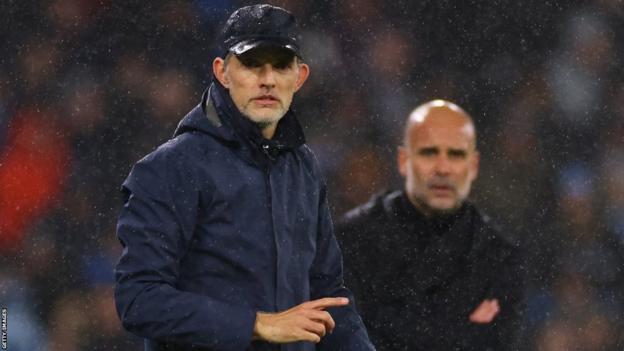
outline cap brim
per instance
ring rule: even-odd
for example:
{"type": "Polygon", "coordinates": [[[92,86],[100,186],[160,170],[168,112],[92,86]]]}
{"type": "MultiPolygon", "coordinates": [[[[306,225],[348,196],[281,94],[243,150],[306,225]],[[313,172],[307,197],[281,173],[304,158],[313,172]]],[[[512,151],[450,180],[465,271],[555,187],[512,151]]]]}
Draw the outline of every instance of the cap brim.
{"type": "Polygon", "coordinates": [[[265,39],[253,39],[251,40],[245,40],[238,43],[232,46],[228,51],[236,55],[240,55],[244,53],[253,49],[260,48],[267,48],[272,47],[281,49],[285,49],[289,51],[298,56],[300,56],[299,52],[299,48],[295,45],[291,43],[277,40],[265,39]]]}

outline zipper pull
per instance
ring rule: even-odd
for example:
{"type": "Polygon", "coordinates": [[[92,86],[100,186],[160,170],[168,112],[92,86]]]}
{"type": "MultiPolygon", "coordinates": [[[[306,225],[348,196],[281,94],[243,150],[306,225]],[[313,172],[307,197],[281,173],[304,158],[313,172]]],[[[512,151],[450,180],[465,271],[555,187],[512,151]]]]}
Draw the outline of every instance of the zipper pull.
{"type": "Polygon", "coordinates": [[[273,149],[271,149],[270,145],[263,142],[262,147],[263,152],[271,161],[275,161],[275,157],[273,154],[273,149]]]}

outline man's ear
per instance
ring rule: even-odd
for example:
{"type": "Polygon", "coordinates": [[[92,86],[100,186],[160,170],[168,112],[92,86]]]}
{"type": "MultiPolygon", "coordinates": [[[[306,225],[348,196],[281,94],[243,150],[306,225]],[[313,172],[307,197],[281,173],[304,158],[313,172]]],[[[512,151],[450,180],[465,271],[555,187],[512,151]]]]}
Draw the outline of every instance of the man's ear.
{"type": "Polygon", "coordinates": [[[408,157],[406,148],[403,146],[399,146],[397,149],[397,162],[398,170],[401,176],[405,178],[407,175],[407,165],[408,157]]]}
{"type": "Polygon", "coordinates": [[[229,88],[229,81],[226,76],[225,73],[225,61],[224,59],[220,57],[216,57],[213,61],[213,72],[214,76],[225,88],[229,88]]]}
{"type": "Polygon", "coordinates": [[[480,155],[478,151],[474,151],[474,154],[470,165],[472,176],[472,181],[476,180],[477,177],[479,172],[480,159],[480,155]]]}
{"type": "Polygon", "coordinates": [[[298,64],[299,66],[299,73],[296,86],[295,91],[298,91],[307,79],[309,75],[310,71],[310,69],[308,65],[304,63],[298,64]]]}

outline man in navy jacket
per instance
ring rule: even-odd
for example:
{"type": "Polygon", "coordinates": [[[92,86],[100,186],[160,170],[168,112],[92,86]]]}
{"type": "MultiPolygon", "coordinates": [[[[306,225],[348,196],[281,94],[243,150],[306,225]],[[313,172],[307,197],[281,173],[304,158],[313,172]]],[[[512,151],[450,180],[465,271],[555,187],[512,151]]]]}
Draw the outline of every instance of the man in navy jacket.
{"type": "Polygon", "coordinates": [[[115,270],[116,282],[115,296],[118,313],[125,328],[146,339],[146,350],[373,350],[362,322],[353,305],[351,293],[343,286],[341,254],[334,236],[324,185],[313,154],[305,144],[301,128],[290,107],[293,96],[309,75],[309,67],[301,61],[297,30],[293,15],[282,9],[267,5],[256,5],[239,9],[228,19],[222,34],[223,56],[213,60],[213,82],[200,103],[180,123],[173,138],[137,163],[123,185],[125,202],[119,218],[117,233],[124,250],[115,270]]]}

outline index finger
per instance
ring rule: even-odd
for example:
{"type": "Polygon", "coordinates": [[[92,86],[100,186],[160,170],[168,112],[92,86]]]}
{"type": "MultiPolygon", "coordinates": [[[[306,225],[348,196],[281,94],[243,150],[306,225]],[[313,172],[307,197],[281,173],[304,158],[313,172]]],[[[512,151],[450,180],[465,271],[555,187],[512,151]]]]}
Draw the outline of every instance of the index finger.
{"type": "Polygon", "coordinates": [[[307,307],[311,308],[316,309],[322,310],[329,307],[336,307],[348,305],[350,299],[342,297],[326,297],[328,298],[323,298],[306,302],[307,307]]]}

